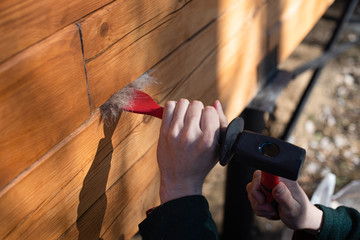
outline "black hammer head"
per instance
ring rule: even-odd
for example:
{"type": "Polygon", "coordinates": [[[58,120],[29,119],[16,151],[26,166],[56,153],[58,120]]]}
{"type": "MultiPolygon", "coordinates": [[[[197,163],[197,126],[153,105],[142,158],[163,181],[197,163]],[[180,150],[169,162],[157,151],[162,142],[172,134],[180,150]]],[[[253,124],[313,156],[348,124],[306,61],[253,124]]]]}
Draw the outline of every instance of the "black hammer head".
{"type": "Polygon", "coordinates": [[[237,140],[240,136],[243,131],[244,127],[244,120],[240,117],[238,117],[231,121],[226,130],[226,132],[221,142],[220,151],[220,164],[223,166],[227,165],[228,163],[232,158],[235,153],[235,151],[234,147],[237,140]]]}
{"type": "Polygon", "coordinates": [[[275,175],[293,180],[297,180],[299,174],[305,158],[306,154],[305,150],[297,146],[281,140],[267,136],[243,130],[244,126],[244,122],[242,118],[236,118],[229,124],[224,137],[221,143],[220,154],[220,165],[225,166],[233,157],[235,155],[237,159],[244,162],[253,167],[275,175]]]}

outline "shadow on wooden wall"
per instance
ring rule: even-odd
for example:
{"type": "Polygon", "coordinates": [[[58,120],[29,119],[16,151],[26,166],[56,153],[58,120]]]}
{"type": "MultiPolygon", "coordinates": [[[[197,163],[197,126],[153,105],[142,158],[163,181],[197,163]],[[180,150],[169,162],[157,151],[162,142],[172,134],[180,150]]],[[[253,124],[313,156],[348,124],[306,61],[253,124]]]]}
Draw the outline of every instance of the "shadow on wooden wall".
{"type": "Polygon", "coordinates": [[[203,101],[205,105],[211,105],[216,98],[221,100],[229,120],[238,115],[256,93],[258,86],[258,66],[268,53],[277,47],[279,60],[283,60],[311,27],[316,17],[302,18],[301,13],[313,10],[318,16],[331,0],[145,0],[87,1],[83,0],[37,1],[5,0],[0,6],[7,18],[0,22],[0,28],[9,33],[1,37],[0,50],[8,49],[0,57],[0,93],[0,123],[3,142],[0,146],[0,158],[7,160],[0,162],[0,223],[0,239],[117,239],[121,238],[128,239],[137,231],[137,225],[145,216],[145,211],[158,203],[159,174],[156,162],[156,145],[161,120],[127,113],[111,124],[99,123],[100,116],[99,109],[113,94],[149,70],[154,69],[151,75],[158,80],[159,85],[154,85],[146,91],[162,105],[168,100],[184,98],[203,101]],[[39,33],[44,27],[49,27],[47,31],[39,33]]]}
{"type": "MultiPolygon", "coordinates": [[[[121,113],[116,120],[109,118],[104,119],[103,127],[104,137],[99,142],[95,156],[91,166],[84,179],[82,187],[79,196],[79,202],[77,210],[78,215],[76,224],[79,234],[78,240],[100,239],[102,225],[106,211],[107,203],[106,189],[111,165],[112,155],[114,147],[112,141],[112,137],[121,116],[121,113]],[[98,212],[97,210],[96,216],[93,221],[83,222],[81,217],[83,213],[85,213],[89,207],[89,198],[87,195],[92,193],[93,188],[101,192],[101,197],[96,201],[98,212]],[[104,154],[100,153],[105,149],[110,153],[103,158],[104,154]]],[[[103,119],[102,115],[101,119],[103,119]]]]}

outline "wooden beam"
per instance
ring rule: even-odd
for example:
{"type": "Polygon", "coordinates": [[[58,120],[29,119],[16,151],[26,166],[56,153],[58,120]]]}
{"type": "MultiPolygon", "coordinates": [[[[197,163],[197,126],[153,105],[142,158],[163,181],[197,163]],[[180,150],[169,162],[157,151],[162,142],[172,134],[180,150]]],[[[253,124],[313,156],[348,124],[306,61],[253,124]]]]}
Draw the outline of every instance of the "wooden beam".
{"type": "Polygon", "coordinates": [[[112,1],[110,0],[79,0],[75,1],[71,0],[61,0],[63,1],[49,0],[45,1],[31,0],[24,1],[18,0],[2,0],[0,3],[0,32],[2,33],[0,36],[0,63],[19,52],[47,37],[84,16],[112,1]]]}
{"type": "Polygon", "coordinates": [[[159,187],[159,174],[155,157],[156,153],[156,144],[144,155],[144,157],[135,163],[122,178],[121,178],[86,211],[80,218],[76,224],[71,226],[69,230],[62,235],[62,239],[96,239],[100,237],[104,239],[118,239],[122,237],[129,240],[137,231],[137,225],[144,219],[146,210],[159,204],[159,199],[158,195],[159,187]],[[102,222],[99,218],[99,213],[104,215],[102,222]],[[108,205],[104,208],[104,202],[108,205]]]}
{"type": "MultiPolygon", "coordinates": [[[[12,230],[12,235],[26,230],[21,230],[33,224],[34,218],[38,219],[44,219],[48,209],[60,210],[49,204],[42,202],[48,199],[52,199],[51,195],[63,188],[53,201],[57,204],[63,202],[65,197],[81,188],[82,180],[77,175],[80,170],[79,168],[95,157],[96,149],[96,142],[99,142],[102,136],[101,129],[102,125],[98,126],[99,116],[98,112],[88,124],[81,127],[81,134],[76,134],[74,139],[66,141],[66,144],[54,150],[48,157],[46,156],[40,165],[35,169],[23,180],[7,193],[0,200],[0,206],[10,205],[12,210],[4,209],[4,220],[10,216],[16,216],[17,220],[12,223],[12,226],[16,226],[22,219],[28,219],[25,223],[12,230]],[[13,200],[20,192],[26,195],[33,196],[39,182],[47,182],[53,179],[51,185],[43,189],[37,189],[36,199],[28,198],[20,198],[22,201],[15,205],[10,204],[13,200]],[[36,213],[35,218],[26,216],[36,209],[36,213]],[[75,174],[77,177],[72,180],[72,184],[67,183],[75,174]],[[57,172],[51,171],[55,163],[57,172]],[[63,154],[67,152],[66,161],[62,160],[65,155],[63,154]],[[46,172],[50,172],[57,175],[47,175],[46,172]],[[28,192],[28,189],[33,191],[28,192]],[[40,206],[42,210],[38,209],[40,206]]],[[[185,45],[188,46],[177,51],[174,57],[180,60],[180,55],[185,60],[187,54],[193,53],[193,59],[199,62],[207,55],[204,46],[200,47],[203,40],[207,38],[208,34],[202,34],[185,45]],[[199,49],[199,52],[192,50],[199,49]]],[[[135,119],[129,118],[121,119],[119,133],[115,133],[114,136],[120,143],[127,135],[130,140],[132,135],[128,136],[130,129],[125,126],[136,126],[139,122],[138,115],[130,114],[126,114],[125,117],[136,117],[135,119]]],[[[156,129],[147,125],[134,132],[144,133],[141,137],[141,150],[146,150],[143,143],[147,144],[157,140],[153,138],[156,129]],[[146,137],[152,137],[145,142],[146,137]]],[[[92,191],[91,196],[93,198],[86,201],[87,206],[84,207],[84,211],[94,203],[99,195],[92,191]]],[[[163,65],[167,72],[173,70],[172,59],[167,59],[163,65]]],[[[122,154],[129,155],[129,160],[122,159],[125,163],[130,164],[135,157],[126,150],[122,154]]],[[[58,222],[56,219],[40,221],[40,226],[46,226],[46,223],[58,222]]],[[[197,65],[196,62],[190,62],[189,69],[182,74],[187,74],[197,65]]],[[[110,152],[105,150],[99,160],[105,159],[110,152]]],[[[120,171],[116,171],[114,178],[119,177],[122,171],[126,171],[125,167],[120,171]]],[[[82,178],[89,167],[89,162],[86,169],[81,170],[82,178]]],[[[171,82],[176,84],[175,80],[182,80],[178,78],[174,78],[174,82],[171,82]]],[[[112,169],[116,169],[116,165],[112,165],[112,169]]],[[[73,208],[76,208],[76,204],[72,203],[73,208]]],[[[209,29],[208,35],[213,32],[209,29]]],[[[76,220],[76,216],[74,221],[69,223],[71,225],[76,220]]],[[[161,66],[158,73],[162,72],[161,66]]],[[[117,145],[115,139],[113,145],[117,145]]],[[[57,214],[53,216],[61,216],[61,214],[57,214]]],[[[167,86],[171,88],[170,82],[167,86]]],[[[75,197],[73,201],[78,201],[75,197]]],[[[184,63],[187,61],[179,61],[184,63]]],[[[67,210],[62,212],[67,213],[67,210]]]]}
{"type": "Polygon", "coordinates": [[[280,62],[286,59],[292,52],[300,43],[305,36],[310,32],[314,25],[321,17],[327,9],[335,0],[303,0],[298,3],[297,8],[291,7],[287,13],[283,14],[281,24],[280,24],[273,28],[272,33],[273,37],[269,39],[269,48],[273,48],[278,45],[278,58],[280,62]]]}
{"type": "MultiPolygon", "coordinates": [[[[0,221],[4,223],[0,228],[0,238],[15,238],[38,239],[40,235],[52,238],[79,239],[79,230],[86,233],[83,238],[89,238],[90,234],[100,233],[102,238],[117,239],[121,236],[128,240],[135,232],[138,224],[144,216],[144,209],[156,205],[158,192],[157,167],[155,160],[155,150],[160,120],[130,113],[122,115],[114,132],[104,138],[104,132],[111,133],[111,129],[105,130],[103,123],[99,124],[100,114],[96,110],[91,119],[53,149],[41,159],[24,175],[0,193],[0,221]],[[100,225],[97,219],[103,219],[100,225]],[[143,206],[140,210],[134,207],[143,206]]],[[[279,32],[286,38],[290,36],[298,41],[304,37],[307,32],[305,27],[298,31],[293,31],[291,27],[304,9],[300,7],[283,14],[278,14],[272,17],[279,16],[277,23],[267,24],[269,9],[274,9],[279,2],[274,0],[263,6],[251,5],[251,1],[241,1],[189,39],[178,46],[154,65],[155,71],[151,74],[159,80],[160,85],[152,86],[147,92],[162,104],[169,99],[176,100],[181,97],[203,100],[207,104],[220,97],[230,120],[242,110],[255,93],[258,85],[257,66],[268,52],[275,48],[279,50],[278,54],[280,60],[295,47],[280,41],[279,32]],[[252,12],[243,6],[254,6],[252,12]]],[[[317,0],[317,4],[312,4],[310,0],[303,0],[299,6],[311,4],[308,10],[326,9],[327,3],[317,0]]],[[[144,48],[132,48],[133,54],[141,54],[140,50],[151,45],[144,45],[144,48]]],[[[314,13],[313,19],[305,24],[313,25],[318,18],[314,13]]],[[[103,67],[109,63],[114,69],[116,65],[111,62],[101,63],[103,67]]],[[[121,68],[118,73],[127,73],[127,69],[121,68]]],[[[128,58],[132,60],[136,59],[129,53],[128,58]]],[[[138,46],[140,40],[132,44],[138,46]]],[[[113,58],[121,58],[121,53],[113,58]]],[[[131,68],[141,73],[140,69],[131,68]]],[[[152,33],[159,31],[158,27],[152,33]]]]}
{"type": "Polygon", "coordinates": [[[100,113],[96,112],[89,122],[79,128],[75,133],[46,155],[41,160],[38,165],[15,185],[0,194],[0,209],[2,213],[0,220],[5,222],[0,228],[0,237],[13,236],[30,239],[46,232],[47,237],[53,236],[54,238],[65,232],[76,220],[80,216],[109,188],[139,159],[156,143],[157,139],[154,135],[154,131],[159,128],[160,121],[156,119],[147,120],[146,123],[141,123],[144,119],[142,115],[124,113],[119,120],[118,126],[115,130],[113,125],[108,126],[100,122],[100,113]]]}
{"type": "MultiPolygon", "coordinates": [[[[109,47],[105,52],[93,59],[87,63],[89,86],[94,108],[95,109],[105,102],[108,98],[118,90],[137,78],[187,40],[205,26],[227,11],[219,12],[217,0],[199,0],[190,2],[174,13],[169,15],[157,22],[157,27],[148,31],[144,31],[143,28],[136,29],[128,35],[109,47]]],[[[96,29],[96,23],[93,22],[82,25],[83,32],[87,32],[86,28],[96,29]]],[[[238,5],[237,1],[226,1],[224,5],[229,9],[234,6],[238,5]]],[[[84,37],[84,42],[89,42],[88,46],[93,41],[84,37]]]]}
{"type": "MultiPolygon", "coordinates": [[[[328,5],[323,3],[319,0],[314,2],[305,0],[300,3],[296,3],[299,8],[286,7],[287,11],[279,15],[278,23],[270,26],[267,21],[269,13],[273,11],[278,2],[274,1],[256,10],[258,15],[243,19],[244,24],[236,24],[239,17],[246,13],[241,12],[242,6],[233,9],[205,29],[189,44],[184,44],[165,60],[154,66],[156,70],[153,74],[161,83],[154,91],[154,98],[160,101],[165,95],[165,99],[176,99],[183,97],[202,100],[209,104],[217,98],[221,99],[229,119],[236,117],[246,106],[257,91],[258,83],[258,66],[267,54],[277,48],[277,64],[285,59],[295,47],[295,44],[289,44],[285,41],[280,41],[279,36],[280,31],[283,38],[291,37],[293,41],[301,41],[308,33],[311,23],[307,22],[308,26],[295,28],[298,19],[304,10],[304,6],[314,11],[319,9],[324,12],[328,5]],[[191,91],[199,88],[198,92],[191,91]],[[210,37],[215,35],[219,38],[210,37]]],[[[321,16],[321,12],[313,15],[312,24],[316,22],[321,16]]],[[[277,15],[269,17],[274,19],[277,15]]]]}
{"type": "Polygon", "coordinates": [[[0,166],[0,190],[8,183],[68,135],[89,118],[89,103],[78,29],[75,25],[71,25],[47,39],[30,48],[0,65],[0,166]]]}
{"type": "Polygon", "coordinates": [[[120,47],[125,48],[132,43],[154,29],[158,27],[162,19],[174,14],[187,4],[188,4],[190,0],[161,0],[157,1],[149,0],[141,0],[139,1],[116,1],[101,9],[95,12],[79,22],[82,28],[84,44],[84,51],[85,59],[88,61],[101,54],[113,45],[121,41],[122,43],[120,47]]]}

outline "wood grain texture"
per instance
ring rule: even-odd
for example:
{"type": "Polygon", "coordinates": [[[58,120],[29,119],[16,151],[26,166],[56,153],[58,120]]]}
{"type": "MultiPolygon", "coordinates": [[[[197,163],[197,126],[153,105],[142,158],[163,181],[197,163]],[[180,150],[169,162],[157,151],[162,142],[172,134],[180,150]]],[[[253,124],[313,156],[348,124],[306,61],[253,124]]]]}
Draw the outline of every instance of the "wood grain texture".
{"type": "Polygon", "coordinates": [[[309,33],[304,29],[309,29],[313,26],[330,3],[317,1],[314,5],[310,0],[305,0],[298,5],[298,1],[292,1],[299,6],[307,6],[309,11],[323,11],[313,15],[312,21],[306,22],[307,26],[299,29],[291,28],[303,12],[303,8],[286,7],[283,14],[271,14],[280,1],[272,1],[260,8],[256,4],[252,6],[256,15],[243,5],[234,8],[198,34],[195,38],[181,46],[164,60],[153,67],[157,70],[152,75],[162,83],[156,89],[152,96],[162,102],[167,99],[177,99],[181,97],[201,100],[210,105],[217,98],[222,101],[229,119],[236,117],[246,106],[258,89],[258,74],[257,67],[270,50],[277,49],[278,62],[284,60],[296,46],[285,41],[280,41],[278,32],[282,32],[284,38],[290,38],[298,43],[309,33]],[[268,18],[279,21],[275,24],[268,25],[268,18]]]}
{"type": "MultiPolygon", "coordinates": [[[[0,192],[0,221],[5,224],[0,225],[0,238],[11,239],[37,239],[41,238],[88,239],[95,237],[106,239],[129,239],[137,231],[137,225],[144,217],[145,210],[157,204],[158,184],[157,167],[155,159],[155,152],[160,120],[130,113],[122,115],[116,126],[100,124],[100,113],[96,110],[90,120],[83,125],[44,156],[13,184],[0,192]]],[[[117,69],[117,74],[130,74],[129,67],[140,75],[151,67],[157,70],[150,74],[159,80],[160,85],[154,85],[147,92],[163,105],[169,99],[176,100],[182,97],[201,100],[210,105],[217,98],[221,100],[227,115],[230,120],[239,114],[259,88],[257,66],[270,51],[277,48],[278,60],[285,58],[296,46],[287,41],[299,42],[330,3],[324,0],[316,0],[316,4],[309,0],[295,1],[297,8],[285,1],[276,0],[268,1],[262,6],[263,1],[234,1],[220,1],[217,7],[226,10],[194,35],[182,42],[163,57],[155,56],[150,67],[133,67],[142,54],[147,55],[152,39],[140,44],[141,38],[131,44],[104,62],[98,62],[104,69],[108,64],[117,69]],[[304,22],[307,26],[296,31],[297,19],[305,10],[313,13],[311,19],[304,22]],[[283,12],[277,9],[283,7],[283,12]]],[[[169,34],[174,32],[161,28],[165,23],[143,37],[163,36],[164,31],[169,34]]],[[[111,50],[113,46],[89,62],[87,66],[111,50]]],[[[118,83],[110,83],[113,92],[117,90],[118,83]]],[[[106,77],[112,82],[112,68],[106,77]]],[[[103,49],[113,39],[99,48],[103,49]]],[[[97,29],[103,24],[98,21],[97,29]]],[[[184,10],[190,3],[180,9],[184,10]]],[[[172,17],[181,12],[178,10],[172,17]]],[[[129,34],[114,46],[130,35],[129,34]]]]}
{"type": "Polygon", "coordinates": [[[155,28],[159,26],[159,22],[169,15],[173,14],[187,4],[191,0],[161,0],[157,1],[149,0],[141,0],[139,1],[116,1],[100,10],[95,12],[79,22],[82,28],[84,43],[84,54],[87,61],[102,53],[107,49],[121,40],[123,49],[155,28]]]}
{"type": "Polygon", "coordinates": [[[64,233],[76,220],[80,216],[100,198],[104,192],[126,173],[131,166],[147,152],[150,147],[156,143],[157,139],[154,135],[154,131],[158,131],[160,122],[158,119],[150,119],[141,124],[144,116],[133,114],[122,114],[117,127],[100,123],[100,115],[97,111],[88,123],[80,127],[75,134],[61,144],[61,146],[45,156],[39,165],[13,187],[0,195],[0,203],[2,214],[1,219],[12,219],[1,227],[0,237],[7,235],[7,239],[17,239],[21,238],[30,239],[40,236],[55,238],[64,233]],[[38,185],[42,182],[48,182],[52,183],[45,186],[38,185]],[[15,204],[14,199],[19,199],[15,204]]]}
{"type": "MultiPolygon", "coordinates": [[[[142,28],[136,29],[133,32],[114,44],[103,53],[87,63],[89,87],[93,103],[93,109],[97,108],[118,90],[137,78],[162,59],[210,22],[219,17],[218,1],[214,0],[198,0],[190,2],[174,13],[169,15],[157,22],[157,27],[144,32],[142,28]]],[[[81,26],[85,33],[87,28],[98,29],[91,24],[81,26]]],[[[229,2],[226,6],[230,7],[237,4],[237,1],[224,1],[229,2]]],[[[84,36],[84,42],[92,40],[86,40],[84,36]]]]}
{"type": "Polygon", "coordinates": [[[159,190],[159,174],[155,157],[156,153],[156,146],[154,144],[146,154],[129,169],[123,177],[113,184],[113,186],[94,203],[81,217],[78,221],[76,226],[74,225],[61,237],[64,239],[96,239],[101,236],[104,239],[129,239],[136,233],[138,229],[137,225],[144,219],[146,210],[159,204],[158,192],[159,190]],[[104,220],[101,225],[101,229],[96,229],[98,222],[99,211],[104,213],[104,220]],[[108,206],[106,209],[102,209],[104,200],[108,206]]]}
{"type": "Polygon", "coordinates": [[[12,186],[2,190],[0,193],[1,222],[5,223],[0,226],[0,238],[3,238],[12,232],[19,223],[24,219],[29,216],[47,200],[52,198],[64,186],[69,182],[72,177],[76,176],[79,172],[87,163],[93,159],[96,154],[98,140],[102,138],[104,134],[99,123],[99,113],[97,112],[89,121],[78,129],[70,136],[65,139],[39,160],[37,165],[30,169],[28,173],[20,179],[12,186]]]}
{"type": "MultiPolygon", "coordinates": [[[[96,22],[90,17],[82,22],[82,30],[84,33],[84,41],[85,49],[98,49],[98,53],[96,58],[90,58],[87,64],[90,90],[93,102],[93,109],[96,109],[114,93],[152,67],[164,57],[180,45],[207,24],[218,19],[227,12],[233,11],[234,8],[241,9],[236,16],[228,19],[226,24],[218,25],[218,31],[211,38],[221,38],[224,31],[233,31],[233,28],[243,24],[251,24],[253,19],[260,9],[266,9],[262,16],[263,20],[263,26],[258,30],[274,29],[278,29],[279,20],[291,15],[294,10],[295,12],[300,1],[305,6],[312,5],[308,0],[298,1],[284,1],[279,0],[267,1],[265,5],[263,1],[203,1],[199,0],[190,2],[186,4],[173,13],[159,20],[157,16],[151,18],[151,13],[148,13],[149,17],[145,18],[142,25],[127,34],[123,35],[125,31],[115,35],[114,39],[124,36],[112,44],[104,50],[93,47],[92,42],[99,42],[99,34],[95,35],[94,31],[104,24],[110,26],[114,24],[109,17],[101,23],[96,22]],[[152,29],[154,20],[157,24],[157,28],[152,29]],[[216,12],[217,7],[219,12],[216,12]]],[[[319,6],[321,14],[324,8],[328,7],[328,2],[323,0],[319,6]]],[[[116,15],[119,10],[116,8],[109,9],[109,13],[116,15]]],[[[309,16],[307,21],[314,21],[319,15],[309,16]]],[[[313,8],[309,7],[314,11],[318,11],[313,8]]]]}
{"type": "MultiPolygon", "coordinates": [[[[189,0],[161,0],[157,1],[147,0],[142,0],[138,1],[127,1],[115,2],[97,11],[80,21],[79,24],[81,25],[84,39],[84,49],[85,59],[89,61],[105,52],[109,48],[116,44],[118,51],[122,50],[174,17],[184,8],[192,10],[192,15],[198,14],[201,7],[204,7],[206,2],[197,0],[195,4],[189,0]]],[[[203,11],[201,16],[206,18],[205,21],[210,21],[217,18],[230,9],[235,5],[240,4],[244,6],[244,10],[250,8],[254,6],[261,6],[262,2],[258,0],[252,1],[243,1],[227,0],[216,1],[212,0],[207,0],[208,6],[203,11]]],[[[199,16],[189,16],[196,20],[199,16]]],[[[187,30],[183,32],[188,35],[187,30]]]]}
{"type": "Polygon", "coordinates": [[[112,1],[110,0],[79,0],[75,1],[71,0],[64,0],[60,1],[52,0],[43,1],[35,0],[29,0],[25,1],[17,0],[2,0],[0,3],[0,32],[2,33],[0,36],[0,63],[22,50],[34,44],[47,37],[78,19],[112,1]]]}
{"type": "Polygon", "coordinates": [[[89,117],[89,103],[85,76],[78,30],[75,25],[71,25],[49,38],[0,65],[0,171],[0,189],[30,165],[73,131],[89,117]]]}
{"type": "Polygon", "coordinates": [[[306,35],[310,32],[315,22],[323,15],[326,10],[335,0],[303,0],[298,3],[297,8],[291,7],[287,13],[282,16],[281,24],[276,26],[273,30],[273,36],[270,40],[269,45],[270,48],[274,47],[277,45],[279,46],[278,53],[279,62],[285,60],[306,35]]]}

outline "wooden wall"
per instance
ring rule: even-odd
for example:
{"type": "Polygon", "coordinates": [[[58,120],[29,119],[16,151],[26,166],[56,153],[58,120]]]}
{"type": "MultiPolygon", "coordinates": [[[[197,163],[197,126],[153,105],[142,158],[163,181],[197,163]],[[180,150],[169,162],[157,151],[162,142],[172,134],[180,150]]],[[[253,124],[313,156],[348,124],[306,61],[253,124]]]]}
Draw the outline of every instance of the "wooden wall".
{"type": "Polygon", "coordinates": [[[180,98],[199,99],[210,105],[215,99],[220,99],[223,103],[227,116],[231,119],[241,112],[259,88],[258,66],[270,52],[275,53],[277,61],[283,61],[306,35],[333,0],[114,0],[64,0],[60,1],[16,0],[1,0],[0,5],[0,223],[0,239],[124,239],[128,239],[136,233],[138,224],[145,216],[145,211],[158,204],[158,172],[155,155],[160,120],[129,113],[122,113],[115,122],[102,122],[99,108],[113,94],[149,70],[156,70],[149,73],[160,82],[146,90],[161,104],[170,99],[175,100],[180,98]]]}

